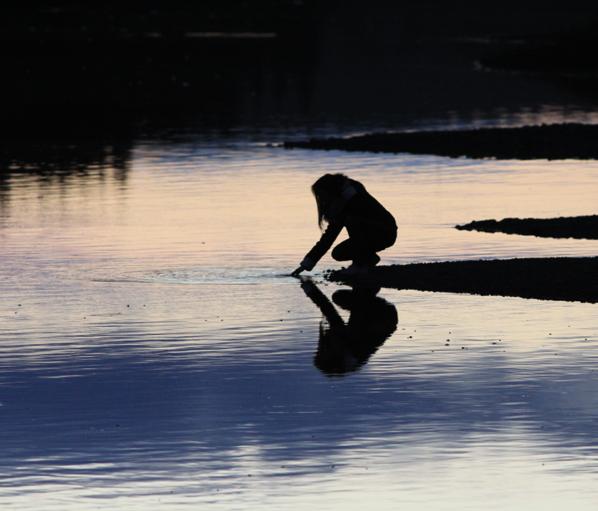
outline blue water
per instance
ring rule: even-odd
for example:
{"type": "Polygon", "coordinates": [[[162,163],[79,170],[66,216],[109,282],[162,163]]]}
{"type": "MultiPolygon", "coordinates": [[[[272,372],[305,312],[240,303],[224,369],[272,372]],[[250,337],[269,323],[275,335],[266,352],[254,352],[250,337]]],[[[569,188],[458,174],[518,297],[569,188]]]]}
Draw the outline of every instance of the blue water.
{"type": "MultiPolygon", "coordinates": [[[[598,164],[585,161],[499,162],[428,157],[287,151],[267,146],[276,136],[241,131],[233,136],[187,137],[182,141],[135,143],[125,171],[106,162],[88,166],[87,172],[50,176],[11,174],[0,198],[0,503],[3,509],[173,509],[205,507],[217,509],[360,509],[367,505],[382,509],[593,509],[598,505],[598,333],[595,304],[381,289],[379,295],[399,320],[359,364],[350,350],[342,353],[347,373],[330,375],[319,369],[315,360],[326,324],[320,311],[289,273],[318,236],[309,184],[325,171],[341,171],[361,180],[399,218],[399,243],[384,254],[385,263],[489,257],[595,255],[598,243],[580,240],[557,240],[457,231],[451,226],[475,219],[514,216],[551,216],[595,213],[598,164]]],[[[351,313],[334,301],[340,287],[323,281],[322,270],[339,266],[325,257],[312,280],[347,325],[374,310],[358,303],[351,313]]],[[[373,336],[382,320],[374,315],[352,331],[373,336]]]]}

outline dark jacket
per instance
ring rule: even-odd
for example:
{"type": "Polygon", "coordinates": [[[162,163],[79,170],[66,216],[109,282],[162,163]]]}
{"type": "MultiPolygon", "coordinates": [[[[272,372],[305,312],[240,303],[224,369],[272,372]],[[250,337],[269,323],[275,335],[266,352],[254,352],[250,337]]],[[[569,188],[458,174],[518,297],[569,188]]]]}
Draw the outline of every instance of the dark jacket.
{"type": "Polygon", "coordinates": [[[328,224],[320,239],[307,254],[301,263],[304,268],[310,271],[331,247],[343,228],[346,228],[350,238],[358,240],[371,246],[373,251],[378,251],[392,245],[396,238],[397,226],[393,215],[388,211],[371,195],[367,191],[361,183],[349,179],[347,184],[343,190],[341,197],[334,202],[325,216],[328,224]]]}

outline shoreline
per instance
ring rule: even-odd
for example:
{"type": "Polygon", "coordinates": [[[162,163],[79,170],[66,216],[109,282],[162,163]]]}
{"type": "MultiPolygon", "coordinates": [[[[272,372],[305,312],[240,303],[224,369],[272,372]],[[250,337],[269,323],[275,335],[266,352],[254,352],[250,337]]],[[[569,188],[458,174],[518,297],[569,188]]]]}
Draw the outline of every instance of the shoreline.
{"type": "Polygon", "coordinates": [[[486,128],[462,130],[448,130],[405,132],[389,132],[373,133],[349,137],[312,138],[308,140],[283,142],[282,147],[286,149],[301,148],[306,149],[357,151],[391,153],[427,154],[454,158],[463,157],[477,159],[489,158],[526,160],[533,159],[598,159],[598,125],[572,123],[504,128],[486,128]]]}
{"type": "Polygon", "coordinates": [[[544,219],[528,218],[507,218],[500,220],[491,219],[474,221],[464,224],[455,226],[456,229],[461,230],[522,235],[553,238],[566,238],[594,240],[598,239],[598,215],[584,215],[586,216],[549,218],[544,219]]]}
{"type": "Polygon", "coordinates": [[[598,303],[598,257],[558,257],[556,258],[529,258],[496,260],[452,261],[448,262],[416,263],[375,267],[368,275],[347,277],[336,271],[332,271],[326,278],[331,281],[352,285],[364,285],[399,289],[503,296],[547,300],[556,300],[598,303]]]}

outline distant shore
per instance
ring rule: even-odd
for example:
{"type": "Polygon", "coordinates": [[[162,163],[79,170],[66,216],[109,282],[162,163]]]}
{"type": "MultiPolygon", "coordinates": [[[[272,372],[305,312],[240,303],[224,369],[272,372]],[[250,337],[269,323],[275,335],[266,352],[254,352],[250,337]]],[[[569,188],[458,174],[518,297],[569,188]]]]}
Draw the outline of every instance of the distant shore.
{"type": "Polygon", "coordinates": [[[598,125],[589,125],[573,123],[520,127],[510,128],[486,128],[466,130],[448,130],[392,133],[375,133],[343,138],[313,138],[302,141],[287,141],[282,146],[287,149],[300,148],[311,149],[401,153],[425,154],[454,157],[511,159],[527,160],[532,159],[598,159],[598,125]]]}
{"type": "Polygon", "coordinates": [[[524,218],[507,218],[500,220],[496,220],[492,219],[475,221],[465,224],[456,226],[457,230],[479,231],[493,233],[499,233],[526,235],[541,237],[587,239],[598,239],[598,215],[586,215],[588,216],[548,218],[546,219],[524,218]]]}
{"type": "Polygon", "coordinates": [[[560,300],[598,303],[598,257],[560,257],[558,258],[528,258],[501,260],[483,260],[406,264],[377,267],[365,276],[353,277],[343,276],[341,272],[333,271],[327,276],[329,280],[354,285],[364,284],[399,289],[409,289],[425,291],[462,293],[485,295],[495,295],[550,300],[560,300]]]}

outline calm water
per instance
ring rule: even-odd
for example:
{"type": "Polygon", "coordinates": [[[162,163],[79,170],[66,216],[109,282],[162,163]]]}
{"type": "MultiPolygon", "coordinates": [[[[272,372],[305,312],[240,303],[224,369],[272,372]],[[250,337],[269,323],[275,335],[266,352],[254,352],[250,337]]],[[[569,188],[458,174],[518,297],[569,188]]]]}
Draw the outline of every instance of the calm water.
{"type": "MultiPolygon", "coordinates": [[[[361,181],[399,218],[399,243],[384,254],[384,263],[512,256],[597,255],[598,241],[558,240],[457,231],[451,226],[482,218],[543,217],[597,213],[598,163],[583,161],[519,162],[456,160],[434,157],[281,150],[267,146],[272,134],[233,134],[183,138],[165,143],[137,141],[124,168],[107,160],[80,171],[39,176],[13,174],[0,185],[0,498],[1,509],[165,509],[203,506],[218,509],[360,509],[375,502],[376,509],[596,509],[598,498],[598,336],[596,305],[382,289],[379,299],[356,301],[349,315],[336,285],[325,284],[317,272],[310,288],[287,276],[318,236],[310,184],[324,172],[341,171],[361,181]],[[330,377],[318,368],[322,314],[307,294],[321,293],[358,335],[378,339],[357,362],[352,351],[340,353],[346,367],[358,370],[330,377]]],[[[317,269],[338,267],[327,255],[317,269]]]]}

